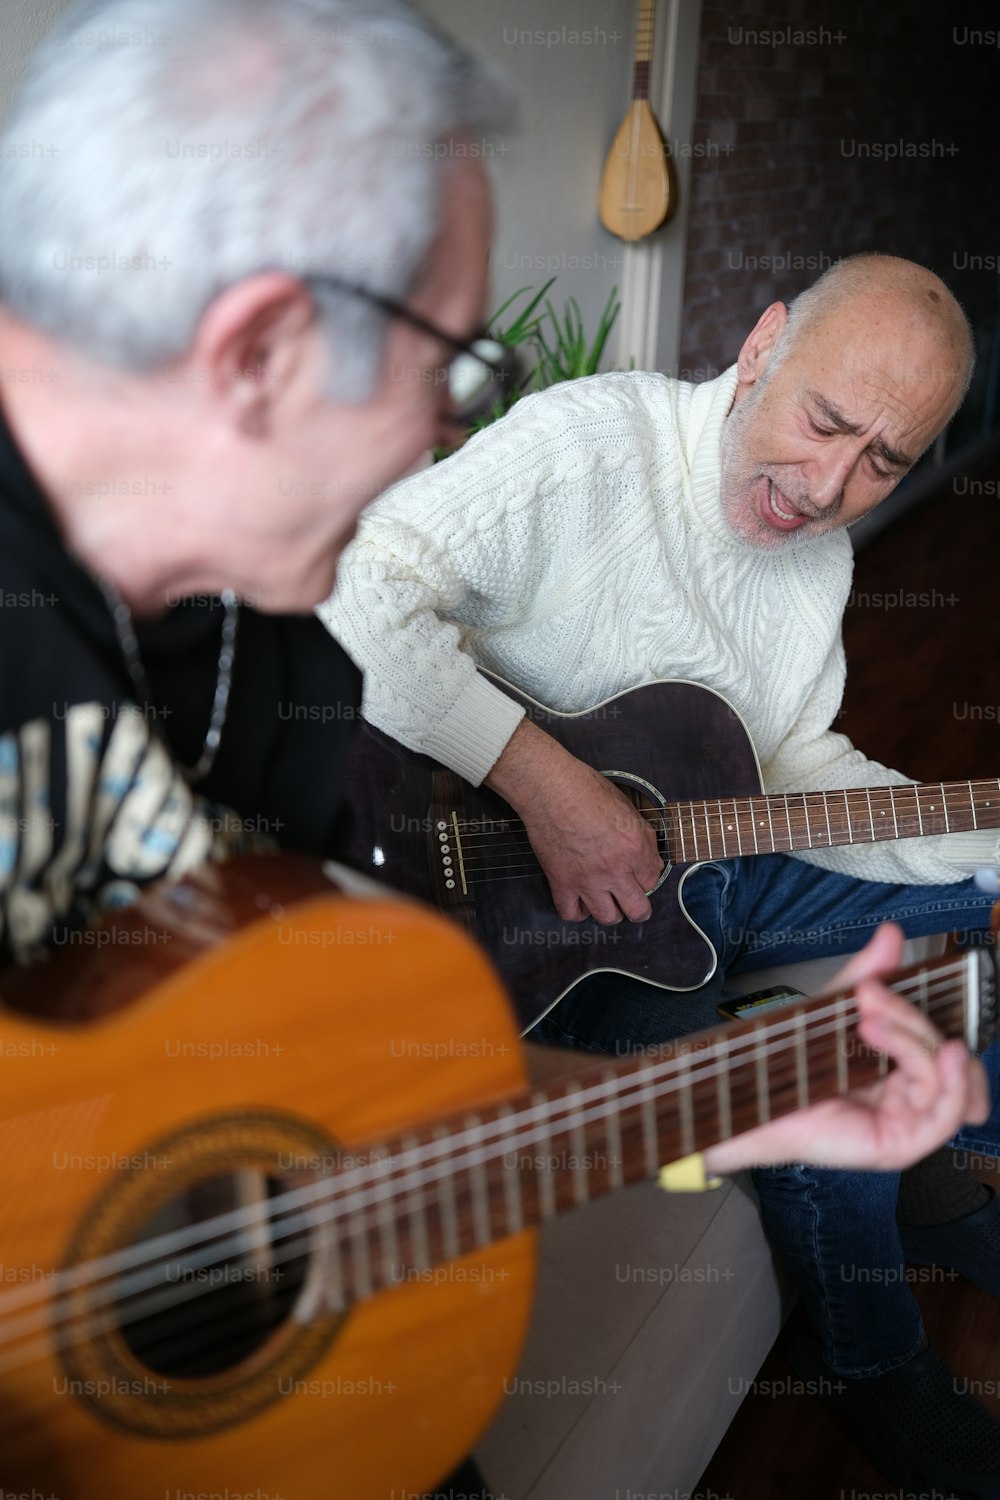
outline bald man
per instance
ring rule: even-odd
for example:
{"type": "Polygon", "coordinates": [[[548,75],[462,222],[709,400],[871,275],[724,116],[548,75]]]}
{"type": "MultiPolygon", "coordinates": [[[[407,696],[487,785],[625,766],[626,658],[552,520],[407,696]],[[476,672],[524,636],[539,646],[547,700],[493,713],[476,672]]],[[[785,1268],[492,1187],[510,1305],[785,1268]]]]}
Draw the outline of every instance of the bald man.
{"type": "MultiPolygon", "coordinates": [[[[563,919],[644,922],[662,865],[651,830],[608,780],[570,755],[476,670],[485,666],[560,712],[577,711],[654,678],[689,678],[723,694],[745,718],[769,793],[899,783],[908,778],[869,760],[833,729],[846,676],[840,626],[851,583],[852,555],[845,528],[882,502],[956,412],[972,374],[972,340],[962,310],[937,276],[903,259],[866,255],[840,262],[791,305],[766,308],[728,371],[698,388],[646,372],[595,376],[527,398],[448,461],[397,486],[367,513],[321,616],[366,672],[365,713],[380,729],[507,799],[523,820],[563,919]]],[[[801,1288],[804,1312],[789,1345],[799,1370],[822,1382],[870,1456],[892,1482],[1000,1497],[1000,1427],[956,1382],[927,1339],[903,1270],[903,1257],[954,1268],[1000,1295],[1000,1202],[941,1153],[905,1177],[896,1222],[898,1176],[795,1166],[754,1173],[767,1230],[801,1288]]],[[[976,866],[1000,864],[996,834],[984,832],[704,864],[686,880],[685,906],[718,953],[718,969],[701,989],[665,997],[617,974],[580,981],[535,1029],[536,1040],[612,1054],[710,1026],[727,973],[857,949],[882,919],[896,919],[909,935],[986,927],[991,901],[969,879],[976,866]]],[[[994,1119],[964,1141],[995,1156],[1000,1135],[994,1119]]]]}

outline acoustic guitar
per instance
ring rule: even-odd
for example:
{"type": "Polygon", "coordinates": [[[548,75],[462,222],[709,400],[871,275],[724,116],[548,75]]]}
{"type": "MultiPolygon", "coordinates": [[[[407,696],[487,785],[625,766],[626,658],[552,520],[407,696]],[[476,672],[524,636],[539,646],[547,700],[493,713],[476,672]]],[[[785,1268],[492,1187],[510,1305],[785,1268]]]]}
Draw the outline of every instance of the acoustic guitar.
{"type": "MultiPolygon", "coordinates": [[[[656,1172],[662,1163],[885,1073],[887,1059],[859,1044],[851,995],[806,1001],[756,1022],[735,1023],[637,1059],[592,1061],[566,1075],[567,1056],[519,1046],[512,1016],[490,965],[456,925],[339,870],[284,856],[238,860],[155,891],[37,969],[3,975],[0,1203],[0,1449],[4,1492],[82,1500],[148,1500],[212,1494],[306,1500],[376,1500],[423,1491],[447,1474],[485,1426],[515,1366],[530,1311],[535,1224],[656,1172]],[[525,1075],[525,1051],[557,1060],[564,1076],[534,1086],[525,1075]]],[[[922,1006],[944,1032],[985,1047],[996,1028],[993,959],[974,949],[898,975],[895,987],[922,1006]]]]}
{"type": "Polygon", "coordinates": [[[563,922],[521,822],[502,798],[409,751],[362,719],[355,737],[347,784],[356,819],[349,857],[396,888],[433,902],[464,925],[486,947],[516,1002],[526,1031],[584,976],[599,971],[617,971],[669,991],[689,991],[710,980],[719,963],[713,944],[685,913],[684,883],[699,863],[747,855],[804,850],[1000,827],[1000,779],[894,786],[763,796],[759,762],[741,714],[720,694],[687,681],[659,681],[624,692],[582,712],[565,714],[547,708],[490,673],[483,673],[527,709],[529,717],[581,760],[610,776],[653,827],[665,869],[652,897],[653,915],[646,923],[563,922]]]}

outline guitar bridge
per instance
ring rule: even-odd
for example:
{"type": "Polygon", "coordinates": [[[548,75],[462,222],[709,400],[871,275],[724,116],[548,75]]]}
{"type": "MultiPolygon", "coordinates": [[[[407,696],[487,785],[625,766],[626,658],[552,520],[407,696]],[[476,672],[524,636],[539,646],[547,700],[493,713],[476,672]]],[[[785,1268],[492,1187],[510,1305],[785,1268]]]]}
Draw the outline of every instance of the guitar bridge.
{"type": "Polygon", "coordinates": [[[428,810],[427,831],[427,850],[429,874],[435,900],[442,909],[462,918],[471,926],[471,915],[474,902],[463,844],[462,814],[464,810],[461,779],[452,772],[440,770],[434,773],[432,800],[428,810]]]}

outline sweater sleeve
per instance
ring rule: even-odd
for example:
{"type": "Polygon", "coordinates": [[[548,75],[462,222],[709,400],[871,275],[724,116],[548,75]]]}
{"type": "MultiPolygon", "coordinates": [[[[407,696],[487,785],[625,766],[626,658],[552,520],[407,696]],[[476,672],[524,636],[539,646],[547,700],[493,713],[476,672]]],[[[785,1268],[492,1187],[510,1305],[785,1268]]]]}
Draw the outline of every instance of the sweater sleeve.
{"type": "Polygon", "coordinates": [[[317,613],[365,673],[363,712],[372,723],[411,749],[427,754],[478,786],[497,761],[525,711],[477,670],[477,664],[490,666],[487,651],[476,646],[505,625],[518,625],[537,611],[546,580],[558,566],[558,550],[542,543],[542,528],[562,529],[557,514],[573,458],[551,435],[564,430],[557,408],[570,398],[549,392],[523,399],[506,418],[477,435],[450,459],[397,485],[369,508],[339,565],[336,591],[317,613]]]}
{"type": "MultiPolygon", "coordinates": [[[[828,655],[821,673],[795,725],[762,770],[767,792],[825,791],[866,786],[912,784],[912,779],[865,756],[846,737],[830,728],[840,709],[847,668],[839,634],[828,655]]],[[[818,866],[862,879],[891,883],[943,884],[967,879],[977,867],[1000,866],[1000,840],[996,831],[982,830],[804,852],[796,856],[818,866]]]]}
{"type": "Polygon", "coordinates": [[[326,625],[364,671],[363,711],[370,722],[411,749],[428,755],[477,786],[484,779],[506,746],[525,710],[477,671],[475,662],[463,645],[463,630],[445,614],[460,607],[468,589],[454,570],[455,557],[446,561],[425,539],[397,534],[389,542],[376,524],[353,544],[341,561],[336,592],[318,612],[326,625]]]}

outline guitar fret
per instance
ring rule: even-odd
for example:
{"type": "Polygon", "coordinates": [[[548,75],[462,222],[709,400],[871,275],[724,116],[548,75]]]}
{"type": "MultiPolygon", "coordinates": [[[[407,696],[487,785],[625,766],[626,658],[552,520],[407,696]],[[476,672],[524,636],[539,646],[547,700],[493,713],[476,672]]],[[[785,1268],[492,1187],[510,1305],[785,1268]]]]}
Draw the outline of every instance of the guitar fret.
{"type": "Polygon", "coordinates": [[[917,820],[918,820],[920,835],[923,836],[924,832],[922,809],[920,799],[919,788],[914,788],[912,794],[914,798],[917,820]]]}
{"type": "Polygon", "coordinates": [[[777,847],[775,836],[771,808],[771,798],[766,796],[765,801],[770,834],[771,849],[776,851],[777,847]]]}
{"type": "MultiPolygon", "coordinates": [[[[507,1163],[505,1154],[501,1159],[503,1174],[506,1231],[508,1235],[516,1234],[524,1228],[524,1217],[521,1178],[515,1150],[515,1162],[512,1170],[507,1163]]],[[[500,1120],[509,1120],[514,1112],[510,1106],[505,1104],[498,1113],[500,1120]]]]}
{"type": "Polygon", "coordinates": [[[327,1270],[323,1288],[326,1298],[334,1310],[342,1310],[346,1305],[346,1301],[341,1256],[342,1242],[334,1224],[325,1225],[321,1224],[318,1229],[318,1237],[321,1247],[321,1254],[325,1259],[327,1270]]]}
{"type": "Polygon", "coordinates": [[[679,847],[680,863],[688,863],[684,837],[682,804],[677,803],[674,807],[679,847]]]}
{"type": "Polygon", "coordinates": [[[830,822],[829,811],[829,807],[827,795],[823,792],[822,797],[822,803],[826,825],[827,836],[831,847],[833,846],[833,836],[830,822]]]}
{"type": "Polygon", "coordinates": [[[367,1227],[364,1210],[356,1210],[348,1216],[351,1257],[353,1290],[356,1300],[362,1300],[370,1296],[373,1288],[367,1227]]]}
{"type": "Polygon", "coordinates": [[[732,1135],[731,1089],[729,1073],[729,1059],[730,1051],[728,1041],[723,1034],[719,1044],[720,1062],[716,1072],[716,1089],[720,1140],[728,1140],[732,1135]]]}
{"type": "Polygon", "coordinates": [[[895,797],[895,789],[890,785],[889,790],[890,804],[892,813],[894,833],[895,838],[899,838],[899,830],[896,812],[895,797]]]}
{"type": "Polygon", "coordinates": [[[795,1048],[797,1091],[797,1108],[803,1109],[809,1106],[808,1070],[806,1047],[806,1018],[804,1013],[800,1012],[795,1016],[795,1048]]]}
{"type": "MultiPolygon", "coordinates": [[[[393,1268],[401,1265],[396,1227],[396,1220],[393,1194],[379,1194],[376,1207],[376,1214],[383,1274],[383,1282],[390,1280],[393,1268]]],[[[392,1170],[393,1160],[390,1156],[378,1159],[377,1166],[378,1177],[383,1178],[386,1173],[392,1170]]]]}
{"type": "MultiPolygon", "coordinates": [[[[416,1187],[407,1192],[406,1203],[406,1211],[410,1226],[410,1262],[415,1269],[422,1270],[430,1269],[429,1240],[426,1212],[426,1199],[422,1188],[416,1187]]],[[[420,1143],[416,1135],[410,1134],[403,1139],[404,1155],[420,1149],[420,1143]]]]}
{"type": "Polygon", "coordinates": [[[793,849],[795,842],[791,826],[788,798],[785,794],[783,798],[789,841],[789,849],[793,849]]]}
{"type": "Polygon", "coordinates": [[[705,823],[706,835],[706,854],[709,858],[713,857],[711,831],[708,816],[708,808],[707,803],[703,803],[703,814],[705,823]]]}
{"type": "Polygon", "coordinates": [[[757,833],[757,823],[754,806],[754,799],[750,798],[748,804],[751,830],[753,834],[754,844],[754,852],[759,854],[759,849],[757,833]]]}
{"type": "Polygon", "coordinates": [[[872,839],[875,840],[875,832],[873,810],[871,800],[870,790],[866,786],[865,791],[868,809],[868,816],[872,839]]]}
{"type": "Polygon", "coordinates": [[[835,1005],[835,1040],[837,1059],[838,1092],[843,1093],[848,1091],[849,1075],[847,1049],[847,1018],[851,1001],[845,998],[835,1005]]]}
{"type": "Polygon", "coordinates": [[[683,1051],[677,1056],[678,1070],[678,1089],[677,1093],[681,1132],[681,1157],[690,1155],[696,1148],[693,1115],[693,1102],[690,1075],[690,1056],[683,1051]]]}
{"type": "Polygon", "coordinates": [[[916,1003],[919,1009],[926,1015],[929,1011],[929,1000],[926,969],[922,969],[919,974],[919,985],[916,1003]]]}
{"type": "Polygon", "coordinates": [[[642,1103],[641,1110],[643,1125],[643,1139],[646,1169],[646,1176],[655,1177],[660,1167],[657,1123],[654,1100],[648,1096],[642,1103]]]}
{"type": "MultiPolygon", "coordinates": [[[[578,1121],[573,1125],[571,1133],[572,1153],[574,1159],[573,1174],[573,1189],[574,1201],[578,1206],[589,1202],[590,1192],[589,1176],[585,1162],[587,1155],[587,1144],[585,1130],[582,1122],[578,1121]]],[[[577,1089],[572,1097],[577,1098],[581,1091],[577,1089]]]]}
{"type": "Polygon", "coordinates": [[[464,1124],[471,1138],[471,1153],[475,1158],[466,1170],[472,1189],[472,1214],[476,1245],[486,1245],[492,1240],[489,1193],[484,1163],[475,1150],[481,1145],[484,1133],[483,1123],[479,1115],[471,1114],[465,1117],[464,1124]]]}
{"type": "Polygon", "coordinates": [[[722,852],[724,857],[729,857],[730,852],[728,834],[729,830],[725,824],[722,803],[722,799],[716,799],[716,803],[718,811],[720,839],[721,839],[722,852]]]}
{"type": "MultiPolygon", "coordinates": [[[[605,1123],[605,1131],[608,1161],[609,1187],[613,1190],[624,1186],[621,1128],[620,1116],[613,1099],[609,1099],[605,1123]]],[[[605,1085],[613,1084],[615,1075],[609,1071],[602,1076],[605,1085]]]]}
{"type": "Polygon", "coordinates": [[[756,1081],[759,1123],[766,1124],[770,1119],[769,1084],[766,1053],[763,1032],[759,1032],[756,1037],[755,1050],[756,1081]]]}
{"type": "Polygon", "coordinates": [[[734,824],[736,834],[738,852],[741,856],[744,852],[739,819],[739,811],[735,797],[732,801],[734,824]]]}
{"type": "Polygon", "coordinates": [[[854,844],[853,829],[851,818],[851,810],[846,789],[842,794],[844,800],[847,823],[848,842],[854,844]]]}
{"type": "MultiPolygon", "coordinates": [[[[437,1182],[437,1198],[441,1219],[444,1260],[456,1259],[460,1252],[459,1223],[454,1178],[446,1171],[437,1182]]],[[[433,1138],[437,1141],[446,1140],[449,1134],[444,1126],[435,1129],[433,1138]]]]}
{"type": "Polygon", "coordinates": [[[950,832],[950,823],[948,809],[948,795],[943,783],[940,787],[942,796],[942,806],[945,820],[946,832],[950,832]]]}
{"type": "Polygon", "coordinates": [[[804,828],[804,834],[809,848],[813,848],[812,825],[812,820],[807,795],[804,793],[800,794],[802,805],[802,812],[804,828]]]}
{"type": "Polygon", "coordinates": [[[550,1122],[548,1115],[548,1101],[543,1091],[537,1090],[531,1095],[531,1103],[545,1122],[541,1147],[537,1160],[541,1163],[536,1172],[538,1187],[538,1210],[540,1219],[551,1217],[556,1213],[555,1191],[551,1168],[552,1154],[552,1144],[550,1122]]]}

